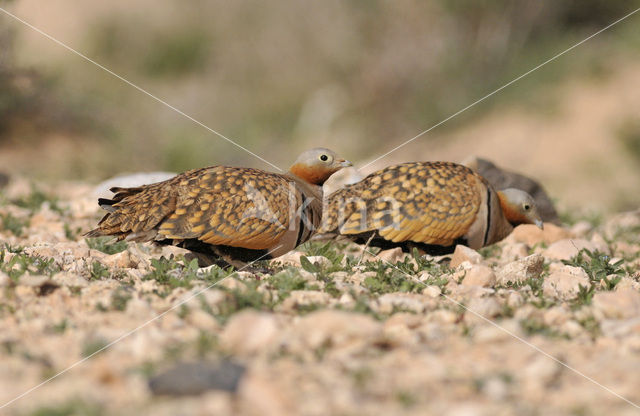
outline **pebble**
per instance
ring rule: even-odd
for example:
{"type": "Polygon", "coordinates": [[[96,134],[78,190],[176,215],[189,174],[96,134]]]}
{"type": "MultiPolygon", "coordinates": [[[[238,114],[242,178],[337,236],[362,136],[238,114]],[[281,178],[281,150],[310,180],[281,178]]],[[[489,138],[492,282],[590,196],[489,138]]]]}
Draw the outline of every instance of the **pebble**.
{"type": "Polygon", "coordinates": [[[394,265],[399,261],[405,260],[406,252],[405,254],[399,246],[395,248],[381,251],[376,257],[383,261],[390,263],[394,265]]]}
{"type": "Polygon", "coordinates": [[[523,243],[530,247],[534,246],[541,243],[550,244],[556,241],[572,237],[571,233],[566,229],[558,226],[552,223],[545,223],[543,230],[532,224],[524,224],[517,226],[507,238],[508,242],[516,242],[523,243]]]}
{"type": "Polygon", "coordinates": [[[605,292],[599,292],[594,295],[592,302],[594,310],[605,318],[614,319],[625,319],[640,316],[640,293],[635,290],[626,288],[620,290],[605,292]]]}
{"type": "Polygon", "coordinates": [[[194,362],[186,362],[178,363],[169,369],[153,377],[149,381],[149,388],[154,395],[168,395],[173,396],[196,395],[201,394],[211,389],[233,392],[237,391],[241,380],[246,371],[244,366],[227,360],[223,360],[219,362],[208,362],[204,361],[194,362]]]}
{"type": "Polygon", "coordinates": [[[295,312],[295,310],[302,306],[319,305],[317,306],[325,305],[330,302],[331,297],[328,293],[314,290],[295,290],[290,292],[290,295],[285,299],[281,305],[281,310],[287,312],[295,312]]]}
{"type": "Polygon", "coordinates": [[[521,283],[529,279],[538,279],[543,271],[544,257],[539,254],[533,254],[522,259],[511,262],[500,268],[496,272],[496,284],[507,285],[510,283],[521,283]]]}
{"type": "Polygon", "coordinates": [[[431,297],[425,297],[424,295],[409,293],[389,293],[379,296],[375,308],[381,313],[389,314],[390,313],[397,309],[402,310],[409,310],[416,313],[421,313],[429,309],[433,302],[431,297]]]}
{"type": "Polygon", "coordinates": [[[466,261],[472,264],[478,264],[482,262],[483,258],[481,254],[474,250],[466,246],[462,245],[456,245],[453,255],[450,262],[450,267],[457,268],[461,263],[466,261]]]}
{"type": "MultiPolygon", "coordinates": [[[[563,239],[565,240],[560,240],[552,244],[541,253],[547,258],[555,260],[569,260],[577,255],[580,250],[585,249],[593,252],[599,248],[593,243],[587,240],[581,239],[563,239]]],[[[608,249],[605,250],[608,254],[608,249]]]]}
{"type": "Polygon", "coordinates": [[[466,271],[465,277],[462,281],[461,285],[468,285],[486,287],[491,287],[495,285],[497,279],[496,275],[490,267],[484,265],[476,264],[466,271]]]}
{"type": "Polygon", "coordinates": [[[248,309],[234,314],[226,325],[221,334],[220,339],[221,346],[225,349],[239,355],[250,355],[257,354],[264,351],[276,340],[279,328],[275,318],[272,314],[263,313],[248,309]]]}
{"type": "Polygon", "coordinates": [[[588,290],[591,286],[590,280],[587,274],[582,268],[564,265],[553,264],[550,268],[550,274],[544,280],[542,287],[544,296],[555,299],[564,300],[572,300],[577,298],[580,290],[581,286],[588,290]]]}

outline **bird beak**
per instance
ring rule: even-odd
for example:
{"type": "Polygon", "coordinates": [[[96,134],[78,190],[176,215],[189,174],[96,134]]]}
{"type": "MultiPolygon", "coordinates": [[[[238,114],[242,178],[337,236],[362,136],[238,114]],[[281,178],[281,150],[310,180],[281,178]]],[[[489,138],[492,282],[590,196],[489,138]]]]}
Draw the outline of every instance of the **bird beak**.
{"type": "Polygon", "coordinates": [[[543,225],[543,221],[540,219],[536,219],[534,222],[534,224],[540,228],[540,229],[544,229],[543,225]]]}
{"type": "Polygon", "coordinates": [[[340,159],[337,161],[340,167],[349,167],[353,166],[352,162],[349,161],[344,159],[340,159]]]}

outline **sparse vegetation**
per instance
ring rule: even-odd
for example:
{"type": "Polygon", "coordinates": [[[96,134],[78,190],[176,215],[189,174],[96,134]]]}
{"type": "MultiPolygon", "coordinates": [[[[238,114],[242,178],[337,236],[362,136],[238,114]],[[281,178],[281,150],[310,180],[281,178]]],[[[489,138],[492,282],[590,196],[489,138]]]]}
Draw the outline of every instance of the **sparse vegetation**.
{"type": "Polygon", "coordinates": [[[22,236],[23,230],[29,223],[28,219],[21,219],[14,216],[10,213],[0,214],[0,229],[4,229],[10,231],[14,235],[18,237],[22,236]]]}
{"type": "Polygon", "coordinates": [[[598,251],[592,251],[585,249],[581,249],[575,257],[568,261],[563,262],[569,265],[583,268],[588,275],[592,283],[601,285],[606,290],[613,290],[625,273],[623,268],[621,267],[624,262],[622,259],[613,262],[610,256],[598,251]]]}
{"type": "Polygon", "coordinates": [[[102,406],[96,403],[91,403],[78,399],[73,399],[59,405],[51,406],[43,406],[29,413],[29,416],[102,416],[104,413],[102,406]]]}
{"type": "Polygon", "coordinates": [[[19,277],[27,273],[33,275],[45,275],[50,276],[60,271],[60,267],[55,263],[55,259],[51,258],[45,258],[30,256],[21,252],[16,253],[12,253],[11,248],[6,247],[0,251],[0,270],[8,275],[13,281],[17,281],[19,277]],[[14,254],[8,261],[5,261],[8,252],[14,254]]]}
{"type": "Polygon", "coordinates": [[[90,249],[94,249],[109,255],[116,254],[123,251],[127,249],[127,242],[121,241],[114,242],[112,237],[99,237],[95,238],[89,238],[85,239],[86,242],[90,249]]]}

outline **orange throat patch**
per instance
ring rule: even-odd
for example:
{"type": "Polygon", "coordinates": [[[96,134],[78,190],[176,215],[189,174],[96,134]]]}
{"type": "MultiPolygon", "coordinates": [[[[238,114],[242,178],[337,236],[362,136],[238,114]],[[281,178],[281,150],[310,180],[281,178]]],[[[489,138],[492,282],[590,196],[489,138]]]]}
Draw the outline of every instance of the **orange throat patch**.
{"type": "Polygon", "coordinates": [[[323,184],[333,172],[329,172],[323,168],[315,167],[310,166],[297,163],[292,166],[289,171],[294,175],[298,177],[311,184],[316,185],[322,186],[323,184]]]}
{"type": "Polygon", "coordinates": [[[532,222],[517,210],[517,208],[510,204],[502,194],[498,192],[499,199],[501,208],[507,221],[514,226],[522,224],[527,224],[532,222]]]}

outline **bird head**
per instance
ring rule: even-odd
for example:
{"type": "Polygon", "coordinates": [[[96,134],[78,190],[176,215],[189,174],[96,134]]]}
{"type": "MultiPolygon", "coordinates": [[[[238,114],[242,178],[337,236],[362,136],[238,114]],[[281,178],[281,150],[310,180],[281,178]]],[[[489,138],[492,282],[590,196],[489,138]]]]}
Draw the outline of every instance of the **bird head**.
{"type": "Polygon", "coordinates": [[[312,184],[321,186],[331,175],[344,167],[352,166],[352,163],[344,159],[338,157],[335,152],[325,148],[315,148],[304,152],[299,156],[289,170],[294,175],[312,184]]]}
{"type": "Polygon", "coordinates": [[[519,189],[511,188],[498,191],[501,208],[506,218],[512,225],[527,224],[534,224],[543,229],[543,222],[538,212],[535,201],[531,195],[519,189]]]}

